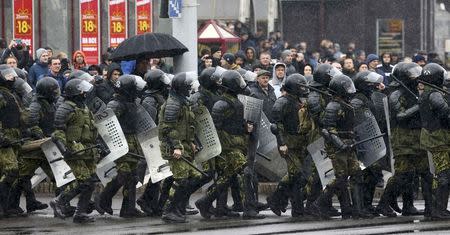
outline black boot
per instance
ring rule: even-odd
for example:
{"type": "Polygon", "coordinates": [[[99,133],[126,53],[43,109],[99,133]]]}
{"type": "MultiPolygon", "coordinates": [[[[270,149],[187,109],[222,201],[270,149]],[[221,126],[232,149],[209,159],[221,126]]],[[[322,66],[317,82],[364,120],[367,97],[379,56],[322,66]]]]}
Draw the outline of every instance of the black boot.
{"type": "MultiPolygon", "coordinates": [[[[428,171],[421,173],[421,184],[422,192],[425,204],[425,206],[424,213],[425,217],[430,217],[432,208],[432,183],[433,177],[429,171],[428,171]]],[[[446,193],[448,194],[442,196],[445,198],[448,198],[449,194],[448,196],[449,191],[447,189],[446,193]]],[[[444,207],[445,212],[447,212],[446,208],[447,208],[445,204],[445,209],[444,207]]]]}
{"type": "Polygon", "coordinates": [[[234,175],[230,178],[229,182],[231,193],[231,194],[233,201],[232,210],[235,212],[242,212],[243,210],[242,200],[241,195],[239,183],[237,176],[238,175],[234,175]]]}
{"type": "Polygon", "coordinates": [[[201,177],[196,177],[188,179],[187,182],[186,188],[187,190],[184,196],[181,205],[180,203],[181,207],[179,210],[185,215],[194,215],[199,213],[199,211],[189,205],[189,200],[192,194],[194,193],[204,185],[210,181],[212,179],[209,177],[203,176],[201,177]]]}
{"type": "MultiPolygon", "coordinates": [[[[221,218],[222,217],[238,217],[241,215],[238,213],[233,211],[227,206],[228,192],[228,187],[220,189],[222,191],[218,191],[218,197],[216,203],[215,217],[221,218]]],[[[226,185],[229,186],[229,184],[226,185]]]]}
{"type": "Polygon", "coordinates": [[[149,182],[146,187],[144,192],[142,195],[136,202],[140,207],[143,212],[148,216],[154,216],[155,214],[155,208],[157,208],[157,202],[159,198],[160,186],[159,182],[157,183],[153,183],[149,182]]]}
{"type": "Polygon", "coordinates": [[[186,217],[179,211],[180,205],[180,203],[183,199],[184,193],[186,193],[186,191],[183,184],[185,183],[184,180],[179,181],[181,182],[177,182],[172,185],[174,192],[173,196],[168,199],[165,206],[164,207],[162,217],[161,217],[164,222],[169,223],[185,223],[186,221],[186,217]]]}
{"type": "Polygon", "coordinates": [[[155,215],[157,215],[161,216],[163,211],[163,209],[169,197],[170,188],[172,187],[173,181],[174,183],[173,177],[169,177],[165,179],[164,179],[161,186],[161,191],[160,196],[158,200],[157,210],[155,210],[155,215]]]}
{"type": "Polygon", "coordinates": [[[358,183],[356,183],[351,186],[351,194],[353,210],[352,213],[352,217],[355,219],[362,218],[364,219],[369,218],[373,218],[374,216],[370,213],[365,210],[364,209],[364,197],[362,184],[358,183]]]}
{"type": "Polygon", "coordinates": [[[67,206],[73,198],[81,192],[81,186],[77,183],[73,183],[71,184],[72,188],[61,191],[60,195],[52,200],[49,203],[55,213],[53,214],[61,219],[65,219],[66,218],[66,214],[68,214],[67,207],[67,206]]]}
{"type": "Polygon", "coordinates": [[[389,181],[387,184],[385,189],[376,208],[376,212],[384,216],[391,217],[396,217],[397,215],[392,209],[389,205],[391,201],[393,201],[396,197],[396,189],[397,185],[394,185],[393,181],[389,181]]]}
{"type": "Polygon", "coordinates": [[[26,200],[26,205],[27,213],[30,213],[37,210],[43,210],[49,207],[48,206],[48,205],[36,200],[35,194],[32,188],[31,180],[31,176],[27,176],[27,177],[22,178],[22,182],[21,182],[23,190],[26,200]]]}
{"type": "Polygon", "coordinates": [[[408,186],[405,187],[407,188],[402,195],[403,199],[402,215],[405,216],[410,216],[423,215],[423,211],[419,211],[416,207],[415,208],[413,203],[414,199],[414,193],[412,185],[408,186]]]}
{"type": "Polygon", "coordinates": [[[20,216],[24,215],[24,211],[20,206],[20,199],[22,191],[22,188],[20,178],[13,183],[11,188],[10,188],[8,197],[7,202],[7,208],[6,212],[7,216],[20,216]]]}
{"type": "Polygon", "coordinates": [[[255,187],[257,187],[258,186],[253,184],[254,171],[248,167],[247,166],[244,170],[243,178],[240,180],[243,180],[243,189],[245,197],[244,200],[244,204],[243,219],[264,219],[265,217],[264,215],[260,214],[259,213],[257,209],[257,203],[255,191],[255,187]]]}
{"type": "MultiPolygon", "coordinates": [[[[330,219],[330,215],[328,213],[328,207],[327,203],[330,196],[331,198],[334,193],[334,190],[330,187],[327,186],[322,192],[319,196],[309,207],[309,214],[318,218],[325,219],[330,219]]],[[[341,207],[342,209],[342,205],[341,203],[341,207]]]]}
{"type": "Polygon", "coordinates": [[[274,214],[281,216],[282,211],[286,210],[284,202],[288,200],[289,186],[286,182],[280,181],[277,186],[276,190],[271,195],[267,197],[267,204],[274,214]]]}
{"type": "Polygon", "coordinates": [[[102,216],[105,212],[111,215],[113,215],[112,203],[112,199],[122,186],[124,181],[121,181],[118,174],[118,176],[114,177],[105,187],[102,192],[95,197],[95,208],[102,216]]]}
{"type": "Polygon", "coordinates": [[[123,198],[122,205],[119,216],[123,218],[137,218],[142,217],[145,215],[143,213],[136,208],[136,185],[137,181],[133,174],[134,173],[129,173],[126,181],[123,188],[123,198]]]}
{"type": "Polygon", "coordinates": [[[291,216],[294,217],[299,217],[304,215],[304,210],[303,199],[304,201],[303,187],[306,182],[302,177],[299,179],[294,180],[293,185],[293,186],[290,191],[290,196],[292,208],[291,211],[291,216]]]}
{"type": "Polygon", "coordinates": [[[449,188],[450,178],[450,172],[448,171],[443,171],[437,175],[437,187],[435,190],[433,197],[433,204],[432,208],[431,215],[430,214],[431,219],[435,219],[439,220],[444,219],[450,219],[450,216],[446,211],[447,206],[448,202],[449,188]]]}
{"type": "Polygon", "coordinates": [[[76,223],[91,223],[95,221],[95,218],[88,215],[87,211],[88,211],[90,205],[90,199],[93,193],[94,189],[94,184],[92,181],[88,180],[87,181],[82,183],[80,187],[80,194],[77,206],[77,208],[73,217],[73,222],[76,223]]]}

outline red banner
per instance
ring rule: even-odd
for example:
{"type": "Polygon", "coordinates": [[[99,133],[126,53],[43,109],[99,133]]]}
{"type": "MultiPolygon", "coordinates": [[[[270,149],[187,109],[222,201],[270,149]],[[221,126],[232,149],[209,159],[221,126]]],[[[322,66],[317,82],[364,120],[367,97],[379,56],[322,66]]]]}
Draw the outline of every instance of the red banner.
{"type": "Polygon", "coordinates": [[[80,0],[80,48],[86,56],[85,61],[88,64],[99,64],[100,43],[99,38],[100,29],[99,20],[99,0],[80,0]]]}
{"type": "Polygon", "coordinates": [[[136,34],[143,34],[148,32],[152,32],[152,4],[151,0],[136,0],[136,8],[135,12],[136,18],[136,34]]]}
{"type": "Polygon", "coordinates": [[[30,53],[33,54],[34,52],[33,43],[33,35],[34,37],[33,28],[33,0],[13,0],[13,37],[15,41],[19,44],[25,44],[30,47],[30,53]]]}
{"type": "Polygon", "coordinates": [[[124,0],[110,0],[109,3],[109,47],[118,47],[116,46],[127,38],[127,2],[124,0]]]}

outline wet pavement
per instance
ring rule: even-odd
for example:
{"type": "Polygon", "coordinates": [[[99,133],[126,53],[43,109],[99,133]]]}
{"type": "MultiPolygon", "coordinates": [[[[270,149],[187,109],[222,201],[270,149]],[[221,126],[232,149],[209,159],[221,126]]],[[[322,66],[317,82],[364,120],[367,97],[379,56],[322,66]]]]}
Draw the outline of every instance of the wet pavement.
{"type": "MultiPolygon", "coordinates": [[[[298,233],[311,234],[394,234],[411,233],[434,234],[450,234],[450,221],[426,221],[423,216],[390,218],[380,217],[362,220],[342,220],[334,217],[332,220],[320,221],[309,218],[292,219],[289,210],[280,217],[274,215],[270,210],[262,211],[268,218],[261,220],[223,219],[203,220],[200,215],[188,216],[189,222],[184,224],[166,224],[159,218],[150,217],[135,219],[123,219],[118,216],[122,199],[115,196],[113,203],[114,215],[100,215],[95,212],[93,213],[96,219],[96,223],[81,225],[73,224],[71,218],[64,220],[54,218],[51,208],[24,217],[16,218],[9,218],[0,220],[0,234],[33,234],[37,233],[56,234],[161,234],[168,233],[181,234],[227,234],[231,235],[246,234],[294,234],[298,233]]],[[[40,195],[38,199],[44,202],[49,202],[52,197],[40,195]]],[[[415,204],[419,209],[423,209],[423,201],[418,200],[415,204]]],[[[196,193],[191,200],[191,205],[201,195],[196,193]]],[[[73,206],[77,201],[72,201],[73,206]]]]}

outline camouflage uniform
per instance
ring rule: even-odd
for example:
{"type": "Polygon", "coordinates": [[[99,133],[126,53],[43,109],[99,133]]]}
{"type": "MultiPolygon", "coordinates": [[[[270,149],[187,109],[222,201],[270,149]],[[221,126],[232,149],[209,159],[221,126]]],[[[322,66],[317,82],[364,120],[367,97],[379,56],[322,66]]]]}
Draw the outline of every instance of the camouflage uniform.
{"type": "Polygon", "coordinates": [[[3,115],[0,115],[0,217],[2,217],[4,212],[6,213],[8,207],[7,203],[10,196],[10,189],[17,183],[18,171],[18,152],[20,148],[20,143],[13,143],[21,139],[20,128],[22,126],[21,111],[18,98],[11,92],[9,88],[2,83],[0,86],[0,111],[3,115]]]}
{"type": "Polygon", "coordinates": [[[277,189],[268,199],[268,203],[275,214],[280,215],[280,211],[286,211],[287,199],[290,198],[292,205],[292,216],[297,217],[303,214],[303,202],[304,198],[303,191],[309,177],[306,172],[309,171],[310,166],[307,160],[307,143],[309,143],[311,130],[313,127],[313,121],[307,109],[307,104],[300,102],[296,96],[288,94],[279,98],[275,103],[272,113],[273,118],[278,130],[277,137],[278,146],[287,146],[288,150],[287,154],[281,156],[286,159],[288,168],[288,174],[282,178],[278,184],[277,189]]]}

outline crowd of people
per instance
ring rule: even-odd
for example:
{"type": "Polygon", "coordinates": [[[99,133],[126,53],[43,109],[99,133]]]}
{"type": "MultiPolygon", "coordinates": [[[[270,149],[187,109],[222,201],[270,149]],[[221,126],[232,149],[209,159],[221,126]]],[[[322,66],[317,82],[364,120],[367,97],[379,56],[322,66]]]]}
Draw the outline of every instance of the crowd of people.
{"type": "Polygon", "coordinates": [[[25,46],[13,41],[1,51],[0,84],[0,217],[21,215],[25,212],[19,205],[22,192],[26,198],[26,209],[28,213],[49,207],[34,196],[30,179],[40,166],[49,177],[53,175],[46,157],[40,148],[27,153],[20,147],[25,141],[51,138],[77,179],[55,190],[57,195],[50,203],[56,217],[63,218],[72,217],[75,223],[94,222],[93,212],[113,214],[112,198],[122,187],[123,199],[119,215],[126,218],[157,216],[170,223],[186,222],[186,216],[200,212],[202,218],[239,217],[241,211],[243,219],[264,219],[259,212],[268,208],[277,215],[285,213],[290,200],[292,217],[312,216],[323,219],[338,216],[345,218],[372,218],[376,216],[397,216],[394,210],[406,216],[422,214],[432,219],[449,219],[447,204],[449,193],[450,165],[449,150],[447,146],[450,116],[447,73],[434,54],[418,53],[410,58],[388,53],[367,55],[350,43],[346,53],[340,52],[338,45],[323,39],[317,52],[310,52],[305,41],[291,47],[282,41],[280,33],[273,33],[269,39],[256,39],[241,31],[242,50],[236,53],[223,52],[217,46],[202,51],[198,58],[199,74],[185,72],[172,75],[174,69],[162,59],[141,58],[135,61],[115,63],[108,59],[109,52],[104,55],[101,65],[87,65],[82,51],[75,51],[71,60],[63,53],[54,56],[51,48],[36,49],[36,58],[32,62],[25,46]],[[271,133],[275,136],[278,154],[287,162],[287,173],[278,183],[276,190],[267,197],[267,203],[259,202],[258,179],[252,150],[257,144],[259,123],[245,118],[241,95],[263,100],[262,111],[269,120],[271,133]],[[354,142],[358,139],[356,128],[367,115],[377,117],[376,127],[393,134],[381,142],[393,151],[395,173],[386,184],[384,193],[378,205],[372,203],[375,187],[382,184],[382,161],[391,159],[389,153],[362,169],[360,165],[361,151],[354,142]],[[129,152],[115,161],[117,175],[93,198],[94,189],[99,180],[96,171],[97,162],[115,149],[105,149],[95,125],[94,115],[107,107],[113,111],[127,140],[129,152]],[[136,183],[145,183],[138,171],[147,165],[138,137],[141,132],[138,119],[142,111],[158,126],[161,158],[167,160],[173,175],[161,181],[147,183],[144,194],[136,200],[136,183]],[[196,138],[197,118],[208,109],[220,141],[222,153],[200,164],[203,171],[195,167],[194,155],[201,149],[196,138]],[[333,166],[335,178],[326,183],[321,181],[321,169],[313,164],[307,147],[321,138],[325,139],[324,149],[333,166]],[[388,98],[390,116],[379,112],[372,94],[380,94],[388,98]],[[189,205],[190,196],[208,182],[214,182],[196,203],[197,211],[189,205]],[[421,212],[413,204],[418,181],[425,200],[425,211],[421,212]],[[339,199],[340,211],[331,206],[334,194],[339,199]],[[229,188],[232,192],[234,206],[228,207],[227,198],[229,188]],[[403,208],[397,206],[397,198],[403,196],[403,208]],[[69,203],[79,195],[76,208],[69,203]],[[434,173],[429,172],[431,162],[434,166],[434,173]]]}

